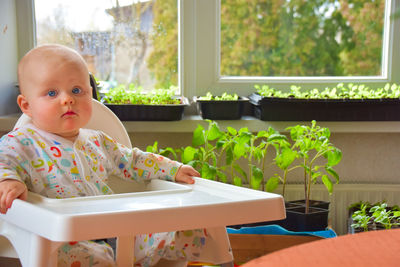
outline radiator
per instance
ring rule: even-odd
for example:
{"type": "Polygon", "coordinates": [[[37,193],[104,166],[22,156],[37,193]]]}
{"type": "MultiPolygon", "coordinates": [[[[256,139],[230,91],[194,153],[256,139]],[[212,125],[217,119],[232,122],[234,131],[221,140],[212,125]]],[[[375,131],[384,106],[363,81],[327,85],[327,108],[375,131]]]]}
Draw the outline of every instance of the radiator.
{"type": "MultiPolygon", "coordinates": [[[[400,184],[340,184],[334,185],[334,191],[332,195],[329,195],[327,191],[323,185],[318,184],[313,186],[311,193],[311,199],[330,201],[330,205],[329,224],[338,235],[348,234],[348,207],[352,204],[361,201],[369,201],[371,204],[382,201],[386,201],[389,206],[394,205],[400,205],[400,184]]],[[[297,184],[295,185],[290,185],[286,186],[285,199],[287,201],[300,199],[304,199],[304,185],[297,184]]],[[[276,193],[281,193],[281,188],[277,188],[276,193]]]]}

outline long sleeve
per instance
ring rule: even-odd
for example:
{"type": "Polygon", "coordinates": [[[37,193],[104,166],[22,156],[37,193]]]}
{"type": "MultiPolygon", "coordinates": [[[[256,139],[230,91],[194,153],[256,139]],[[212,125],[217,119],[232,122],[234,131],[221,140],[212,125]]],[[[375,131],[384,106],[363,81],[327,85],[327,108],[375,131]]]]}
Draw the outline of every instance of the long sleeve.
{"type": "Polygon", "coordinates": [[[164,180],[174,181],[178,170],[182,164],[160,155],[147,152],[144,152],[137,148],[131,149],[123,145],[118,143],[113,139],[105,134],[102,135],[103,146],[106,151],[111,162],[113,163],[111,173],[124,179],[133,180],[163,179],[164,180]]]}
{"type": "Polygon", "coordinates": [[[15,138],[12,134],[4,135],[0,140],[0,181],[7,179],[13,179],[25,182],[29,179],[28,171],[29,172],[30,165],[28,161],[24,155],[26,153],[22,148],[31,141],[28,139],[23,139],[20,141],[15,138]]]}
{"type": "Polygon", "coordinates": [[[136,148],[131,149],[120,144],[100,131],[82,129],[75,143],[52,134],[46,133],[30,125],[15,131],[11,132],[0,139],[0,181],[6,179],[14,179],[22,181],[26,184],[29,190],[51,198],[64,198],[95,195],[112,194],[113,191],[108,184],[108,179],[112,174],[124,179],[138,181],[152,179],[161,179],[174,181],[176,173],[182,164],[159,155],[144,152],[136,148]]]}

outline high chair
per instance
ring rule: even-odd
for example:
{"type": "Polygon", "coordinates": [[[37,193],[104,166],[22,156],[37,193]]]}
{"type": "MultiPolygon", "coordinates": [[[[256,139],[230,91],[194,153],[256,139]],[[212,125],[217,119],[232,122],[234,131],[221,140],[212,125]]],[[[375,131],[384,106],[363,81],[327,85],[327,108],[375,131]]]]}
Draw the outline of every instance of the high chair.
{"type": "MultiPolygon", "coordinates": [[[[110,187],[118,194],[103,196],[93,196],[68,199],[49,199],[29,191],[28,201],[15,200],[6,215],[0,215],[0,256],[19,257],[23,267],[35,267],[56,266],[58,248],[63,242],[117,237],[116,260],[119,267],[133,266],[134,256],[134,236],[137,234],[206,228],[215,241],[205,248],[205,258],[199,260],[212,263],[214,254],[225,260],[216,264],[233,261],[229,241],[225,228],[226,225],[281,219],[285,217],[284,201],[281,196],[220,183],[195,177],[195,185],[190,185],[154,180],[146,184],[140,184],[115,178],[110,180],[110,187]],[[260,210],[269,211],[262,214],[260,210]],[[179,217],[179,225],[175,219],[179,217]]],[[[86,128],[101,130],[126,146],[131,147],[130,139],[122,123],[106,106],[93,99],[93,115],[86,128]]],[[[30,118],[23,114],[16,123],[15,129],[29,122],[30,118]]],[[[186,266],[186,261],[169,262],[170,266],[186,266]]]]}

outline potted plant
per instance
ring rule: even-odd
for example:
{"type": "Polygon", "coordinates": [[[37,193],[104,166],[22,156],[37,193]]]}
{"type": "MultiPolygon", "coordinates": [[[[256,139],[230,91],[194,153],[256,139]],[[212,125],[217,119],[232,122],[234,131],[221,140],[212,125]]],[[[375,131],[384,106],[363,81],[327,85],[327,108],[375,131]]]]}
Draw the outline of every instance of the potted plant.
{"type": "Polygon", "coordinates": [[[157,143],[148,147],[148,151],[154,152],[168,156],[172,154],[174,158],[193,166],[201,173],[201,177],[229,183],[239,186],[248,186],[254,189],[270,191],[274,191],[281,182],[283,190],[282,195],[284,196],[288,176],[291,171],[302,167],[304,175],[305,196],[304,200],[287,203],[287,212],[288,220],[276,222],[290,230],[306,231],[311,230],[324,230],[327,225],[328,208],[324,202],[320,201],[314,207],[310,199],[312,186],[319,179],[324,183],[329,193],[332,193],[334,183],[329,177],[338,182],[339,176],[332,168],[341,161],[341,151],[335,147],[329,142],[330,132],[327,128],[318,127],[313,120],[311,126],[299,125],[287,128],[290,132],[290,140],[272,128],[254,134],[244,127],[238,130],[228,126],[226,132],[222,131],[215,121],[208,120],[208,129],[199,124],[193,133],[192,145],[176,149],[170,147],[163,149],[157,148],[157,143]],[[278,166],[282,170],[283,174],[275,174],[268,178],[265,171],[274,165],[278,166]],[[300,217],[305,222],[310,221],[313,216],[322,217],[324,222],[318,225],[312,220],[311,225],[303,223],[296,218],[300,217]],[[268,160],[267,154],[274,153],[272,161],[268,160]],[[320,210],[321,204],[325,205],[326,210],[320,210]],[[292,214],[296,215],[292,221],[292,214]]]}
{"type": "Polygon", "coordinates": [[[193,133],[192,141],[192,145],[179,148],[173,148],[169,147],[160,149],[157,142],[147,147],[147,151],[153,152],[172,157],[179,160],[184,163],[194,166],[200,173],[203,178],[229,183],[239,186],[248,186],[257,189],[266,190],[267,182],[268,178],[264,174],[267,168],[272,166],[273,162],[267,162],[267,155],[270,148],[278,148],[280,140],[284,140],[288,138],[270,127],[267,131],[260,131],[257,133],[252,133],[245,127],[238,130],[228,126],[226,132],[222,131],[216,121],[206,120],[209,126],[206,128],[199,124],[193,133]],[[245,160],[244,164],[241,162],[245,160]]]}
{"type": "Polygon", "coordinates": [[[350,206],[349,211],[349,233],[355,233],[369,231],[374,230],[391,229],[400,227],[400,208],[397,206],[389,207],[385,201],[371,205],[370,203],[361,201],[350,206]]]}
{"type": "Polygon", "coordinates": [[[103,103],[109,108],[123,121],[168,121],[181,120],[184,112],[184,107],[189,105],[187,98],[175,96],[176,89],[174,86],[167,89],[158,89],[148,92],[144,92],[141,87],[138,87],[131,83],[127,89],[125,85],[120,85],[114,88],[112,88],[103,94],[101,101],[103,103]]]}
{"type": "Polygon", "coordinates": [[[243,114],[244,110],[244,106],[247,101],[248,103],[248,98],[234,94],[228,94],[225,92],[220,96],[215,96],[208,92],[206,96],[194,97],[193,99],[196,104],[199,113],[203,119],[220,120],[237,120],[241,118],[243,114]]]}
{"type": "Polygon", "coordinates": [[[254,108],[254,113],[257,118],[268,121],[302,121],[307,120],[330,121],[396,121],[400,120],[400,86],[393,84],[386,84],[384,87],[372,89],[362,84],[347,84],[340,83],[332,88],[326,88],[320,92],[318,89],[306,90],[301,90],[300,86],[292,85],[289,92],[284,92],[271,88],[267,85],[260,86],[256,85],[255,87],[257,91],[249,97],[250,101],[254,108]]]}
{"type": "Polygon", "coordinates": [[[311,231],[324,230],[327,225],[327,221],[329,210],[329,202],[311,199],[312,185],[319,180],[323,183],[330,194],[332,193],[334,183],[339,183],[339,176],[333,168],[336,165],[341,161],[342,155],[341,151],[329,142],[330,132],[328,128],[322,128],[316,125],[316,121],[312,121],[311,126],[303,125],[298,125],[286,128],[290,131],[291,142],[282,143],[275,159],[275,164],[284,172],[280,175],[277,174],[269,179],[269,190],[273,191],[281,181],[282,185],[282,195],[284,196],[288,176],[290,171],[299,168],[303,169],[304,177],[304,199],[300,200],[286,202],[287,219],[281,221],[273,222],[293,231],[311,231]]]}

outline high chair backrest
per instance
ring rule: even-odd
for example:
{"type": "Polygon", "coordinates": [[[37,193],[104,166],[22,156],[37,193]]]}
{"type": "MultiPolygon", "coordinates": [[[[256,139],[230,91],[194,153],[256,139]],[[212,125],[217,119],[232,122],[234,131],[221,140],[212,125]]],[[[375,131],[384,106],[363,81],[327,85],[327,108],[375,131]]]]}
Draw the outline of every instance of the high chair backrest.
{"type": "MultiPolygon", "coordinates": [[[[92,111],[92,116],[89,122],[85,127],[89,129],[100,130],[104,132],[115,139],[120,143],[126,145],[124,146],[132,147],[129,136],[124,126],[116,115],[108,108],[97,100],[92,99],[93,110],[92,111]]],[[[31,118],[25,114],[22,114],[15,125],[13,129],[18,128],[26,124],[31,122],[31,118]]]]}

